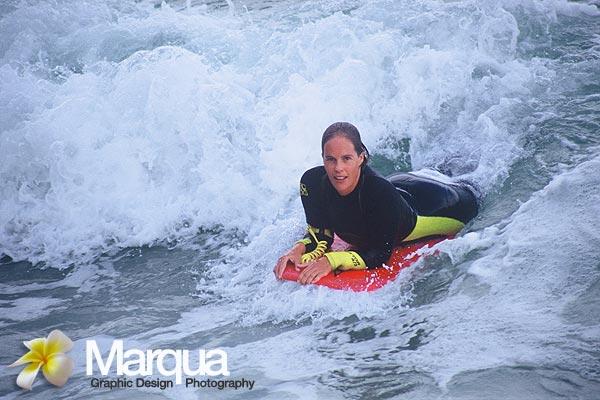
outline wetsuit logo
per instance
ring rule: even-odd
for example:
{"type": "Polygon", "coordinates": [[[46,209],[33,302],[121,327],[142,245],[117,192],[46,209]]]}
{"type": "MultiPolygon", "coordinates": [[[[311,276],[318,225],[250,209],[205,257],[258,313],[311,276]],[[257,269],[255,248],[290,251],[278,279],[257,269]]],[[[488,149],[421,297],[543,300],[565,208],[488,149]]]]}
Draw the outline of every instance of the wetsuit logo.
{"type": "Polygon", "coordinates": [[[300,186],[300,195],[303,196],[308,196],[308,190],[305,184],[301,183],[300,186]]]}

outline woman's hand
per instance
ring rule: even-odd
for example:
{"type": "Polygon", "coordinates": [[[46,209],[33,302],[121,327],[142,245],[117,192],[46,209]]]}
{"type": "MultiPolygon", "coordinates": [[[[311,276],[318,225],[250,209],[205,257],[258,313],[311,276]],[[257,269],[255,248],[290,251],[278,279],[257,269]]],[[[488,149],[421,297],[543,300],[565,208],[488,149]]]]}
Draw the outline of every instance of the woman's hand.
{"type": "Polygon", "coordinates": [[[305,245],[301,243],[297,243],[288,253],[279,258],[276,265],[274,269],[275,274],[278,279],[282,279],[283,273],[288,263],[289,262],[293,263],[296,267],[300,264],[302,255],[306,249],[305,245]]]}
{"type": "Polygon", "coordinates": [[[301,284],[306,284],[315,283],[323,277],[332,272],[332,267],[327,257],[322,257],[317,260],[304,264],[296,264],[298,268],[303,269],[300,274],[297,281],[301,284]]]}

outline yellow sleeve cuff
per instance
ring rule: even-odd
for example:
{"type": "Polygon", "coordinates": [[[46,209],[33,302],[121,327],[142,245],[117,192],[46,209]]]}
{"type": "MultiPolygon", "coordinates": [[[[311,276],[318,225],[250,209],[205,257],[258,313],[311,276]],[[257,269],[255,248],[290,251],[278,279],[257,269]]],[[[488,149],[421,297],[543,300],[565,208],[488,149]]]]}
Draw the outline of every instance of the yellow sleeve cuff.
{"type": "Polygon", "coordinates": [[[310,244],[312,241],[308,238],[304,238],[299,240],[295,243],[301,243],[305,245],[305,246],[310,244]]]}
{"type": "Polygon", "coordinates": [[[333,270],[339,269],[341,270],[366,269],[366,265],[364,261],[356,252],[352,251],[343,251],[339,252],[330,252],[323,254],[329,261],[331,265],[333,270]]]}

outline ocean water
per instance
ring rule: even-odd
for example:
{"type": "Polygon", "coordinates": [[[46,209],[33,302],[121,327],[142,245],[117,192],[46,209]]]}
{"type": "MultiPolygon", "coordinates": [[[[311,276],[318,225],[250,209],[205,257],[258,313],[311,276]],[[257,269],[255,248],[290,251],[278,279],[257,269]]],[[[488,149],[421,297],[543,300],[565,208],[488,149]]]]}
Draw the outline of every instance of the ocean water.
{"type": "Polygon", "coordinates": [[[489,1],[293,0],[166,1],[5,0],[0,5],[0,394],[1,398],[64,399],[600,399],[600,14],[598,1],[520,0],[489,1]],[[303,233],[305,223],[297,187],[302,171],[320,163],[320,136],[329,123],[344,119],[357,125],[379,171],[436,171],[478,183],[484,196],[480,214],[456,239],[439,243],[437,252],[404,271],[397,281],[372,294],[341,292],[277,281],[271,271],[276,260],[303,233]],[[253,390],[173,388],[96,389],[85,374],[85,342],[94,338],[106,351],[115,338],[140,349],[225,349],[232,379],[255,380],[253,390]],[[25,352],[22,341],[44,336],[58,328],[74,340],[75,373],[62,389],[53,388],[40,374],[31,392],[24,393],[14,384],[19,369],[6,367],[25,352]]]}

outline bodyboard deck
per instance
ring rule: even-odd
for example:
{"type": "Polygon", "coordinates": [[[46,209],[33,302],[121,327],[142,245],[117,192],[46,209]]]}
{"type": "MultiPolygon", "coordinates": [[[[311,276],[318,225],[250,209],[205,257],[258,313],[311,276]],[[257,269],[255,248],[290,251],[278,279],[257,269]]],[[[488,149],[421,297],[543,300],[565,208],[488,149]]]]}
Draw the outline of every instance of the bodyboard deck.
{"type": "MultiPolygon", "coordinates": [[[[381,267],[373,269],[341,271],[338,273],[330,273],[313,284],[327,287],[338,290],[349,290],[357,292],[368,291],[374,291],[384,286],[388,283],[396,279],[400,271],[415,263],[422,256],[419,250],[429,248],[442,241],[448,239],[448,237],[435,237],[414,241],[398,247],[394,249],[387,264],[381,267]]],[[[296,282],[301,271],[297,271],[291,263],[288,263],[283,274],[282,279],[296,282]]]]}

